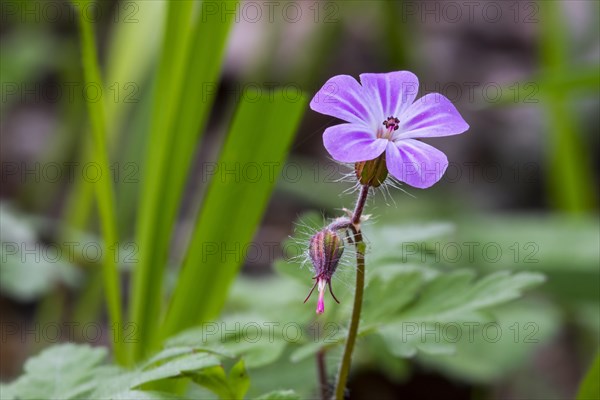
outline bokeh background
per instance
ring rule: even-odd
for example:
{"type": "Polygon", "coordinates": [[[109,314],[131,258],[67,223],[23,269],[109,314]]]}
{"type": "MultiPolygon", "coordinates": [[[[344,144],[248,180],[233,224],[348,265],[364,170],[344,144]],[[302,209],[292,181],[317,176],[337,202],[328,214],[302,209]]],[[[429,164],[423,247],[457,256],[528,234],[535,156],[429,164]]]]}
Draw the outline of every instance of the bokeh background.
{"type": "MultiPolygon", "coordinates": [[[[477,357],[469,361],[475,371],[456,372],[423,362],[401,362],[393,368],[366,358],[351,379],[352,398],[571,399],[598,346],[600,327],[599,221],[598,217],[600,46],[599,2],[595,1],[543,1],[350,1],[244,2],[216,8],[216,13],[236,12],[219,82],[207,82],[206,90],[218,93],[203,137],[198,146],[173,234],[169,261],[174,266],[180,261],[206,185],[207,163],[215,160],[235,105],[245,88],[282,87],[293,96],[303,90],[310,98],[332,75],[409,70],[419,75],[421,95],[439,91],[453,101],[471,128],[466,134],[431,142],[447,154],[451,164],[441,183],[426,191],[409,188],[377,194],[370,206],[376,221],[452,221],[455,225],[454,242],[497,243],[506,254],[499,265],[476,254],[475,259],[460,258],[461,264],[476,268],[543,271],[549,280],[533,293],[534,311],[545,318],[536,343],[519,350],[499,368],[478,374],[477,357]],[[513,257],[515,244],[522,252],[513,257]]],[[[53,342],[39,329],[54,321],[105,321],[100,288],[90,289],[92,270],[87,259],[48,261],[43,249],[58,240],[64,229],[75,229],[94,238],[99,228],[92,192],[81,182],[96,173],[84,168],[89,133],[85,98],[97,96],[83,81],[76,16],[68,2],[6,1],[2,3],[0,32],[2,97],[1,108],[1,218],[2,250],[0,379],[9,381],[20,374],[25,358],[53,342]],[[30,255],[13,257],[9,243],[27,243],[30,255]]],[[[152,77],[158,64],[165,4],[159,1],[102,1],[89,10],[95,29],[105,86],[101,96],[111,117],[109,123],[111,171],[115,176],[119,236],[128,240],[134,238],[137,207],[145,171],[144,158],[151,118],[152,77]]],[[[338,121],[306,109],[287,161],[254,239],[255,243],[281,243],[292,234],[298,215],[314,209],[330,217],[352,204],[353,194],[343,193],[352,183],[337,180],[352,169],[332,163],[321,144],[322,131],[338,121]]],[[[243,263],[242,273],[261,279],[270,275],[274,256],[266,252],[243,263]]],[[[275,257],[283,254],[276,245],[275,257]]]]}

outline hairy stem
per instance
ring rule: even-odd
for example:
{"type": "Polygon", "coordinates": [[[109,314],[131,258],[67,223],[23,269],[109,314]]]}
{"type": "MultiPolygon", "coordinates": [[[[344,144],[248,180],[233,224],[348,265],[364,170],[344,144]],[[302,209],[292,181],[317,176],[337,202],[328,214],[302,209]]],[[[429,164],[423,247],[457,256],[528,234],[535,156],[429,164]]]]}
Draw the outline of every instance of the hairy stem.
{"type": "Polygon", "coordinates": [[[335,389],[335,400],[343,400],[347,381],[351,365],[351,360],[355,342],[357,336],[362,304],[364,288],[365,262],[365,252],[366,246],[363,240],[362,233],[360,227],[360,220],[365,205],[369,190],[369,185],[364,185],[361,189],[351,221],[351,227],[354,233],[354,241],[356,249],[356,260],[357,264],[356,281],[353,309],[347,339],[339,369],[335,389]]]}
{"type": "Polygon", "coordinates": [[[356,227],[360,233],[360,220],[365,205],[369,190],[369,186],[364,184],[361,189],[355,208],[354,212],[351,219],[352,224],[356,227]]]}

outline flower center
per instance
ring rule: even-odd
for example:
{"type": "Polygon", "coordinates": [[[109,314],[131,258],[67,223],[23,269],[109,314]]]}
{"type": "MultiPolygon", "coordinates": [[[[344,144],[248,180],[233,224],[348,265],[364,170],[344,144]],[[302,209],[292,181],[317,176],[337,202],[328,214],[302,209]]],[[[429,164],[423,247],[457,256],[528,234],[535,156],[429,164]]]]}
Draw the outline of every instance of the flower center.
{"type": "Polygon", "coordinates": [[[393,116],[391,116],[387,118],[387,119],[383,121],[383,125],[385,126],[386,130],[382,132],[379,132],[377,136],[380,138],[388,139],[388,140],[392,138],[392,133],[397,130],[399,129],[399,124],[400,120],[393,116]]]}

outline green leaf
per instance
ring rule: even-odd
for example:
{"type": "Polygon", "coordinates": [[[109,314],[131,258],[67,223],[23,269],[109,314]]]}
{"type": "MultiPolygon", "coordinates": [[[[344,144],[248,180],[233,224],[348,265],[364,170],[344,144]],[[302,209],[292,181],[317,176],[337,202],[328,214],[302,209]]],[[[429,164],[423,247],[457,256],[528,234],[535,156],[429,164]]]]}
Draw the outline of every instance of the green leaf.
{"type": "Polygon", "coordinates": [[[600,398],[600,353],[598,353],[580,385],[579,390],[577,396],[577,400],[592,400],[600,398]]]}
{"type": "Polygon", "coordinates": [[[96,398],[110,398],[120,393],[127,393],[132,390],[142,390],[143,385],[168,379],[178,379],[187,378],[190,374],[195,373],[207,368],[212,368],[221,364],[216,354],[193,348],[176,348],[163,350],[134,370],[126,370],[109,365],[97,370],[96,375],[97,386],[91,397],[96,398]]]}
{"type": "Polygon", "coordinates": [[[451,321],[468,316],[490,307],[510,301],[521,296],[523,290],[536,286],[544,282],[544,276],[538,273],[532,273],[524,272],[515,274],[505,271],[495,272],[473,283],[475,273],[467,270],[462,270],[441,275],[429,283],[420,294],[418,300],[399,316],[404,320],[413,321],[451,321]]]}
{"type": "Polygon", "coordinates": [[[377,332],[387,346],[391,354],[396,357],[407,358],[411,358],[415,356],[418,351],[430,354],[440,355],[443,354],[454,354],[456,348],[453,344],[433,339],[441,337],[441,328],[439,324],[429,323],[422,323],[418,324],[412,322],[400,324],[390,324],[382,326],[377,332]],[[406,328],[410,325],[410,330],[406,328]]]}
{"type": "Polygon", "coordinates": [[[492,309],[493,319],[487,322],[471,321],[438,324],[437,329],[434,334],[429,333],[427,338],[424,332],[419,338],[426,338],[430,342],[441,342],[453,345],[456,351],[450,356],[444,355],[417,354],[417,360],[430,368],[434,368],[447,375],[476,384],[490,384],[499,380],[511,372],[523,368],[528,368],[527,364],[530,357],[550,340],[557,332],[560,326],[561,319],[559,311],[552,305],[544,302],[526,299],[492,309]]]}
{"type": "Polygon", "coordinates": [[[216,366],[192,375],[191,376],[192,380],[196,383],[208,389],[219,396],[222,399],[234,398],[230,390],[224,368],[221,366],[216,366]]]}
{"type": "Polygon", "coordinates": [[[175,356],[170,358],[161,363],[146,364],[134,370],[126,370],[109,366],[96,370],[96,382],[95,391],[92,393],[91,398],[111,398],[121,393],[127,393],[133,390],[141,390],[144,385],[154,382],[162,381],[166,379],[180,379],[187,378],[190,374],[195,373],[207,368],[212,368],[219,365],[219,360],[215,355],[204,352],[193,352],[175,356]]]}
{"type": "Polygon", "coordinates": [[[243,399],[250,386],[250,380],[245,367],[244,361],[242,358],[239,362],[234,365],[230,371],[229,376],[229,382],[235,399],[243,399]]]}
{"type": "Polygon", "coordinates": [[[225,302],[227,292],[243,261],[243,250],[251,241],[255,230],[262,217],[273,187],[288,151],[305,106],[306,98],[290,99],[281,89],[270,93],[248,91],[244,93],[218,163],[219,168],[237,168],[238,173],[216,174],[211,180],[190,244],[169,309],[163,331],[163,336],[167,337],[195,324],[215,317],[225,302]],[[258,168],[258,175],[243,176],[240,169],[249,167],[258,168]],[[225,244],[233,248],[233,253],[226,253],[225,244]],[[197,304],[203,305],[198,309],[197,304]]]}
{"type": "MultiPolygon", "coordinates": [[[[7,397],[23,399],[54,398],[66,399],[85,398],[103,399],[128,398],[158,399],[178,397],[169,394],[142,390],[146,384],[171,379],[183,379],[207,369],[219,367],[221,354],[204,348],[189,347],[168,348],[160,352],[135,369],[129,370],[105,363],[107,354],[107,348],[93,348],[87,345],[64,344],[50,347],[38,355],[27,360],[24,369],[24,374],[11,384],[1,387],[8,392],[7,397]]],[[[234,367],[228,381],[232,392],[242,398],[248,388],[248,378],[245,374],[245,369],[243,363],[234,367]]]]}
{"type": "Polygon", "coordinates": [[[390,316],[396,314],[412,301],[416,298],[418,292],[424,284],[426,278],[424,272],[418,268],[409,268],[405,265],[390,265],[389,268],[381,267],[375,269],[371,275],[366,288],[366,294],[363,304],[363,309],[362,313],[365,323],[372,321],[384,320],[390,316]]]}
{"type": "Polygon", "coordinates": [[[137,388],[144,384],[168,378],[182,377],[191,372],[195,372],[220,365],[218,358],[213,355],[205,353],[191,353],[179,357],[175,357],[160,365],[141,370],[132,377],[131,388],[137,388]]]}
{"type": "Polygon", "coordinates": [[[24,367],[24,373],[14,384],[14,391],[19,399],[59,398],[68,399],[85,397],[94,389],[95,369],[106,359],[107,353],[106,348],[95,348],[85,345],[63,344],[46,349],[38,355],[27,360],[24,367]]]}
{"type": "Polygon", "coordinates": [[[232,367],[228,376],[225,375],[224,367],[220,366],[205,369],[197,373],[192,374],[191,377],[194,382],[210,390],[216,394],[222,399],[226,399],[239,400],[243,399],[250,385],[250,381],[245,368],[244,361],[242,359],[232,367]]]}
{"type": "Polygon", "coordinates": [[[420,351],[427,354],[453,354],[456,349],[455,342],[442,340],[445,330],[449,327],[453,329],[462,324],[474,324],[479,325],[491,319],[487,314],[492,307],[503,304],[521,296],[524,289],[543,283],[543,276],[535,273],[521,273],[512,275],[508,272],[500,272],[486,276],[474,282],[474,271],[461,270],[438,276],[425,284],[415,301],[408,307],[396,314],[383,315],[379,321],[362,327],[363,330],[378,332],[387,344],[392,354],[399,357],[413,357],[420,351]]]}
{"type": "Polygon", "coordinates": [[[300,396],[292,390],[278,390],[261,395],[255,400],[301,400],[300,396]]]}
{"type": "Polygon", "coordinates": [[[170,351],[174,348],[184,348],[188,346],[211,349],[221,355],[232,357],[243,357],[248,368],[256,368],[271,363],[279,358],[285,347],[287,341],[281,336],[282,327],[286,323],[281,321],[275,323],[256,314],[237,314],[229,316],[219,322],[207,323],[195,328],[189,329],[171,338],[167,342],[168,347],[165,351],[170,351]]]}
{"type": "Polygon", "coordinates": [[[153,391],[131,390],[127,390],[122,392],[116,393],[109,396],[103,397],[94,397],[95,400],[107,399],[108,400],[154,400],[185,400],[186,397],[174,395],[175,394],[153,391]]]}

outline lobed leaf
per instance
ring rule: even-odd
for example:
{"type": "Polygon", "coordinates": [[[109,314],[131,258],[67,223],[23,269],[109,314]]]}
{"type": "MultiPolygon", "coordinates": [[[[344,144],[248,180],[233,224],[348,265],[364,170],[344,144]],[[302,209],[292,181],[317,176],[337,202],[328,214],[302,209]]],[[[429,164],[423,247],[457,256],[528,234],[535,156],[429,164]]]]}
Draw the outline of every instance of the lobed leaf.
{"type": "Polygon", "coordinates": [[[64,344],[51,347],[43,351],[38,355],[27,360],[24,366],[24,373],[13,385],[14,392],[19,399],[29,399],[50,398],[71,399],[84,397],[94,389],[95,369],[104,362],[107,356],[107,350],[103,348],[95,348],[85,345],[64,344]]]}

